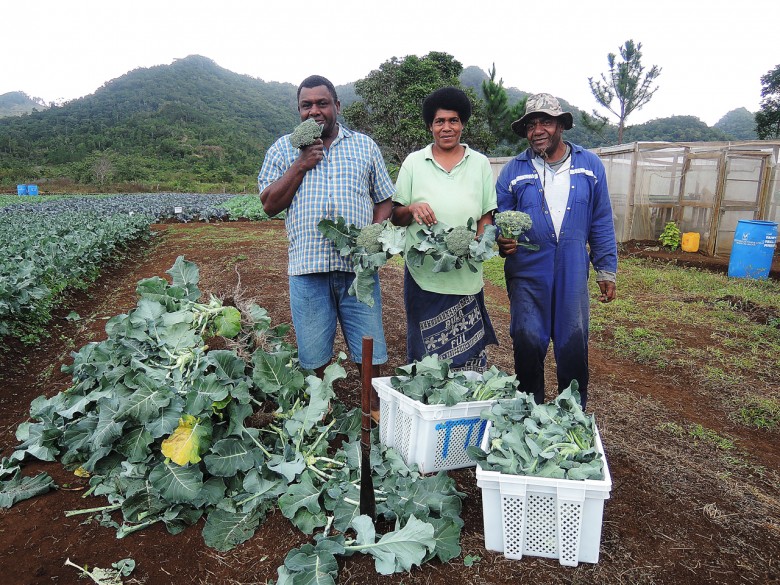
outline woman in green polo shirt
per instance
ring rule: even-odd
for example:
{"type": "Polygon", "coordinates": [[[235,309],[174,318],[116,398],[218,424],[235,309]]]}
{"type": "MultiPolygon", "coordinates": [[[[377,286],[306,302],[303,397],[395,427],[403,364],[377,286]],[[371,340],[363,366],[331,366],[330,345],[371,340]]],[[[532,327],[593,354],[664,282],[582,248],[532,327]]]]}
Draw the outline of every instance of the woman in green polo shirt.
{"type": "MultiPolygon", "coordinates": [[[[465,225],[472,219],[479,235],[492,220],[492,213],[497,208],[493,173],[487,158],[460,142],[463,129],[471,114],[471,103],[463,90],[447,86],[431,93],[423,102],[422,117],[433,138],[433,143],[407,157],[398,174],[392,219],[394,224],[407,227],[406,250],[421,239],[415,226],[439,223],[449,226],[465,225]]],[[[427,355],[438,354],[441,359],[452,359],[452,368],[482,371],[487,367],[486,346],[498,343],[484,303],[482,266],[475,274],[467,266],[447,272],[433,273],[433,259],[427,258],[421,267],[405,265],[404,297],[407,320],[407,358],[410,363],[427,355]]]]}

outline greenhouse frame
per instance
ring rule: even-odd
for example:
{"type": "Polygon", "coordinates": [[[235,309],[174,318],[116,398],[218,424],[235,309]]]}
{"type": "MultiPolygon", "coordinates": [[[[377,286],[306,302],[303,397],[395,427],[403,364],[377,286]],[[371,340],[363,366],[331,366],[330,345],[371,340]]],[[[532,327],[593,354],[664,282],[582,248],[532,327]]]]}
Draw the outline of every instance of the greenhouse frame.
{"type": "MultiPolygon", "coordinates": [[[[699,233],[699,250],[707,255],[726,256],[730,254],[738,220],[764,220],[776,222],[780,219],[780,172],[778,168],[780,141],[746,141],[742,142],[639,142],[593,149],[605,165],[618,243],[633,240],[657,240],[668,221],[674,221],[682,232],[699,233]]],[[[510,158],[491,158],[495,177],[510,158]]]]}

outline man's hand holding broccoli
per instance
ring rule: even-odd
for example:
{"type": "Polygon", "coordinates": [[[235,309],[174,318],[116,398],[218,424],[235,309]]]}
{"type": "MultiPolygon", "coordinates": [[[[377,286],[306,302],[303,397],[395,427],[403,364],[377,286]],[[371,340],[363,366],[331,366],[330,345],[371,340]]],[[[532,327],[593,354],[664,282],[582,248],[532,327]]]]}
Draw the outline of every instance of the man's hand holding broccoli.
{"type": "Polygon", "coordinates": [[[296,162],[306,171],[313,169],[322,159],[324,155],[324,147],[323,142],[320,137],[322,133],[322,127],[312,118],[307,118],[294,129],[290,136],[290,141],[293,147],[300,149],[300,154],[296,162]]]}
{"type": "Polygon", "coordinates": [[[498,244],[500,253],[504,256],[514,254],[519,246],[532,250],[539,250],[538,246],[529,243],[526,234],[532,228],[532,220],[528,214],[520,211],[505,211],[494,214],[494,223],[501,235],[496,239],[498,244]]]}

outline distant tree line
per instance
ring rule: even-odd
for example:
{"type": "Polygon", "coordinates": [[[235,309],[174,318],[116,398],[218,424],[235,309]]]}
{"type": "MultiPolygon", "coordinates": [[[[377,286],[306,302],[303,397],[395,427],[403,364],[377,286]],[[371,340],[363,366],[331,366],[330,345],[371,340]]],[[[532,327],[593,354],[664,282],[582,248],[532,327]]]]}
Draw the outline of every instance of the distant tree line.
{"type": "MultiPolygon", "coordinates": [[[[167,65],[135,70],[102,86],[94,94],[20,116],[0,117],[0,186],[9,191],[18,182],[44,182],[68,186],[74,190],[142,190],[254,192],[257,173],[269,144],[299,123],[294,84],[268,82],[227,71],[205,57],[191,56],[167,65]]],[[[433,51],[427,55],[389,59],[361,81],[337,87],[342,104],[342,119],[347,125],[367,132],[379,143],[390,165],[398,165],[408,153],[431,141],[420,114],[421,100],[432,90],[447,84],[464,87],[474,103],[474,112],[463,137],[474,148],[493,156],[513,155],[526,145],[522,138],[512,134],[508,124],[522,114],[527,93],[504,86],[493,65],[488,74],[476,67],[464,68],[452,55],[433,51]]],[[[729,113],[712,129],[694,116],[675,116],[624,128],[624,140],[704,141],[755,138],[755,124],[750,113],[743,108],[729,113]]],[[[567,139],[590,148],[618,143],[619,126],[607,123],[588,125],[588,114],[561,99],[562,105],[575,114],[575,127],[566,133],[567,139]]],[[[6,94],[10,105],[23,103],[20,97],[6,94]]]]}

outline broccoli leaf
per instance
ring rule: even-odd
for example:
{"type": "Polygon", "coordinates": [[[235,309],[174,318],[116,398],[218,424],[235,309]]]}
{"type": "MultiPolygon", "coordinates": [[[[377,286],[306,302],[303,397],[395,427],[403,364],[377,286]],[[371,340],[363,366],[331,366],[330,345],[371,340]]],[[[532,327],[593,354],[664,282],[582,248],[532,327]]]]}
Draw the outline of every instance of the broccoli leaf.
{"type": "Polygon", "coordinates": [[[375,559],[375,568],[380,574],[387,575],[403,571],[409,571],[415,565],[420,565],[428,553],[435,548],[434,528],[431,524],[421,521],[414,516],[410,516],[404,527],[385,534],[376,543],[374,526],[370,518],[366,516],[360,516],[352,522],[358,536],[358,545],[344,548],[371,554],[375,559]]]}
{"type": "Polygon", "coordinates": [[[54,480],[45,472],[33,477],[22,477],[18,470],[9,480],[0,482],[0,508],[9,508],[16,503],[47,492],[56,487],[54,480]]]}
{"type": "Polygon", "coordinates": [[[318,230],[327,238],[333,242],[340,255],[344,256],[348,256],[354,246],[359,230],[351,224],[347,224],[345,219],[338,215],[335,220],[323,219],[318,223],[318,230]]]}
{"type": "Polygon", "coordinates": [[[189,415],[185,415],[179,420],[179,425],[172,435],[163,441],[161,447],[162,454],[169,458],[175,463],[182,466],[192,463],[197,463],[201,460],[200,453],[204,451],[210,443],[212,430],[211,421],[207,419],[203,420],[189,415]]]}
{"type": "Polygon", "coordinates": [[[210,474],[220,477],[233,477],[239,473],[248,471],[263,460],[262,452],[250,443],[234,437],[229,437],[215,443],[209,454],[204,457],[204,462],[210,474]]]}
{"type": "Polygon", "coordinates": [[[315,545],[307,544],[291,552],[286,556],[283,567],[279,569],[279,580],[278,585],[285,583],[297,585],[335,585],[335,577],[338,572],[338,564],[334,555],[345,553],[343,545],[331,539],[324,539],[315,545]],[[283,578],[282,569],[286,569],[286,577],[283,578]]]}
{"type": "Polygon", "coordinates": [[[232,512],[221,509],[216,509],[208,515],[203,531],[203,538],[207,545],[221,552],[226,552],[249,539],[256,531],[263,516],[263,510],[256,508],[245,512],[232,512]]]}
{"type": "Polygon", "coordinates": [[[195,500],[198,496],[203,485],[203,474],[198,466],[192,466],[182,467],[174,463],[165,462],[154,467],[149,476],[149,480],[156,490],[167,500],[174,503],[185,503],[195,500]]]}
{"type": "Polygon", "coordinates": [[[319,499],[321,490],[314,486],[310,473],[303,473],[300,478],[300,482],[289,486],[285,494],[279,498],[279,505],[282,513],[286,518],[291,519],[295,516],[299,509],[303,507],[313,514],[319,513],[320,509],[319,499]]]}

